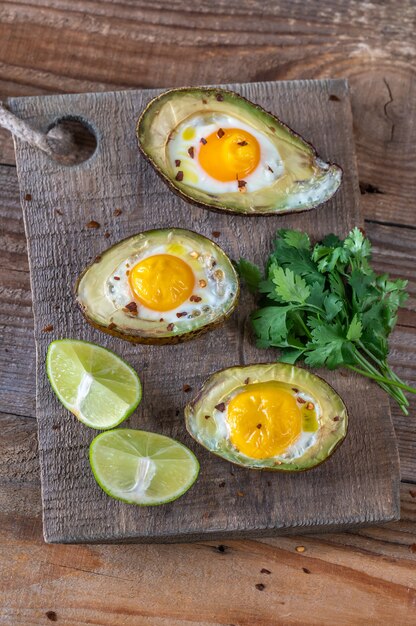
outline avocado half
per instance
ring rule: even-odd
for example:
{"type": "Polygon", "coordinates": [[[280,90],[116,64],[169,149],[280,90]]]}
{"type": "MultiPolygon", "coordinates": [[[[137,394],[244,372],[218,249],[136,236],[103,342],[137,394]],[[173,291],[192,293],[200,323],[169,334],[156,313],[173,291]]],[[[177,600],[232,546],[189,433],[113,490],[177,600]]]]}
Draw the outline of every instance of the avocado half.
{"type": "MultiPolygon", "coordinates": [[[[270,215],[309,210],[329,200],[341,185],[342,171],[338,165],[327,163],[319,158],[313,146],[273,115],[234,92],[222,89],[198,87],[174,89],[161,94],[149,103],[138,120],[136,131],[140,150],[171,189],[189,202],[213,210],[248,215],[270,215]],[[224,121],[224,115],[238,121],[273,149],[276,154],[278,173],[270,175],[275,178],[250,192],[250,184],[238,186],[235,191],[215,192],[197,187],[198,183],[187,181],[187,175],[176,168],[169,154],[168,145],[186,122],[197,128],[205,123],[212,124],[216,119],[224,121]]],[[[251,176],[267,178],[263,169],[270,168],[262,156],[259,164],[251,176]]],[[[201,138],[192,147],[192,157],[196,163],[201,147],[200,142],[206,140],[201,138]]]]}
{"type": "Polygon", "coordinates": [[[239,294],[239,279],[231,261],[220,247],[206,237],[189,230],[172,228],[146,231],[123,240],[104,251],[82,272],[75,286],[76,300],[88,322],[96,328],[114,336],[139,344],[169,344],[187,341],[222,324],[232,313],[237,303],[239,294]],[[137,263],[148,257],[162,254],[171,255],[184,261],[193,270],[195,281],[194,290],[188,300],[175,309],[161,311],[149,310],[138,300],[132,290],[128,276],[137,263]]]}
{"type": "MultiPolygon", "coordinates": [[[[347,410],[342,400],[332,387],[321,378],[302,368],[283,363],[268,363],[233,367],[216,372],[207,380],[198,394],[185,408],[186,427],[191,436],[209,451],[231,462],[247,468],[289,472],[295,472],[308,470],[326,461],[334,452],[346,436],[348,424],[347,410]],[[294,444],[282,453],[271,458],[252,458],[238,450],[231,441],[229,424],[227,420],[227,408],[230,402],[236,395],[245,390],[255,389],[256,384],[274,381],[288,393],[292,393],[298,404],[302,415],[302,431],[294,444]]],[[[247,437],[251,437],[252,433],[247,432],[247,437]]]]}

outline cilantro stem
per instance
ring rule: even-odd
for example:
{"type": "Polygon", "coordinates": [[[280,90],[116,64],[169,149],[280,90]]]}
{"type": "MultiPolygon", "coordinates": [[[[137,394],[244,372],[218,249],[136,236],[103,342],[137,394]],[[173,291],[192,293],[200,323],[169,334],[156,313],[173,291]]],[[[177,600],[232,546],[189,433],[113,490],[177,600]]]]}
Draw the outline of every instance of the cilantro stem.
{"type": "Polygon", "coordinates": [[[382,382],[386,385],[393,386],[407,391],[416,394],[416,389],[413,388],[407,385],[385,377],[378,374],[374,374],[368,371],[365,371],[348,364],[347,365],[348,368],[353,370],[378,382],[382,382]]]}
{"type": "Polygon", "coordinates": [[[392,386],[393,382],[391,379],[380,376],[380,372],[354,347],[354,354],[357,361],[364,369],[367,374],[362,371],[360,373],[377,381],[380,387],[384,389],[390,396],[394,398],[404,412],[407,414],[405,407],[409,405],[408,401],[404,395],[401,389],[392,386]],[[371,372],[372,376],[368,376],[371,372]]]}
{"type": "Polygon", "coordinates": [[[296,318],[302,327],[307,337],[310,339],[312,338],[312,335],[309,329],[308,329],[301,316],[297,311],[296,314],[296,318]]]}

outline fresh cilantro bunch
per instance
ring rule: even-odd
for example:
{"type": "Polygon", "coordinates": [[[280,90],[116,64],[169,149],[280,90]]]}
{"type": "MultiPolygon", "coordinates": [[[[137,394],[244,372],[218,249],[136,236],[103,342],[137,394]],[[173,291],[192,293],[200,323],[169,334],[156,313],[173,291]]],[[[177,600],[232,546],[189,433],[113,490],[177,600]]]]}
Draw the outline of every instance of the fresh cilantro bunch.
{"type": "Polygon", "coordinates": [[[267,261],[264,277],[259,267],[242,258],[237,264],[238,272],[250,291],[260,295],[259,308],[250,316],[259,348],[275,347],[280,349],[281,361],[293,364],[302,358],[308,366],[332,369],[344,366],[374,380],[395,399],[407,416],[408,401],[402,391],[416,392],[397,377],[387,364],[388,338],[397,321],[397,310],[407,300],[406,280],[391,280],[387,274],[376,275],[370,266],[371,244],[359,228],[354,228],[343,241],[331,233],[313,247],[307,234],[296,230],[279,230],[274,241],[274,248],[267,261]]]}

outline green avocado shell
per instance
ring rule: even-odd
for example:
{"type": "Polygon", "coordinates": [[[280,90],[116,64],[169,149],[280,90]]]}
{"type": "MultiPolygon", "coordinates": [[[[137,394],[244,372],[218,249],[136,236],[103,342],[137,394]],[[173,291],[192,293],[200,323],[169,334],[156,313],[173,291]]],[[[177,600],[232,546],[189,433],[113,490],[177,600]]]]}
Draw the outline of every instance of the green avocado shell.
{"type": "Polygon", "coordinates": [[[226,211],[234,214],[255,215],[273,215],[308,210],[316,207],[330,199],[341,185],[342,171],[338,165],[324,162],[318,156],[313,146],[273,115],[234,92],[223,89],[198,87],[174,89],[163,93],[149,103],[138,120],[136,131],[139,148],[164,181],[176,193],[189,202],[216,211],[226,211]],[[251,125],[274,143],[285,165],[285,176],[278,178],[270,185],[257,191],[244,193],[230,192],[216,195],[195,188],[175,179],[175,173],[168,160],[166,146],[176,127],[189,117],[206,113],[227,113],[251,125]]]}
{"type": "Polygon", "coordinates": [[[205,383],[197,395],[185,408],[186,427],[191,436],[204,447],[215,454],[229,461],[246,468],[288,472],[296,472],[308,470],[319,465],[328,459],[345,438],[348,426],[348,414],[344,403],[340,397],[328,383],[308,370],[284,363],[265,363],[243,366],[237,366],[221,370],[213,374],[205,383]],[[222,412],[219,419],[217,406],[224,403],[226,408],[230,396],[238,390],[242,390],[247,383],[247,378],[251,384],[259,382],[276,381],[290,385],[313,398],[314,404],[319,406],[319,427],[316,433],[316,441],[301,456],[293,459],[259,459],[249,458],[237,450],[224,436],[223,422],[226,418],[226,411],[222,412]]]}
{"type": "Polygon", "coordinates": [[[232,263],[223,250],[211,240],[190,230],[170,228],[145,231],[123,240],[109,248],[97,257],[80,275],[75,286],[76,299],[86,320],[94,327],[113,336],[138,344],[156,345],[173,344],[189,341],[208,331],[220,326],[231,314],[237,305],[239,294],[239,279],[232,263]],[[152,246],[168,241],[192,244],[197,251],[210,254],[217,262],[216,268],[223,270],[226,280],[232,287],[229,297],[220,307],[212,310],[209,316],[202,315],[191,320],[183,318],[177,321],[172,330],[168,330],[166,321],[141,321],[139,305],[139,316],[133,316],[120,308],[116,309],[107,295],[105,288],[106,282],[120,263],[131,256],[140,253],[144,246],[152,246]]]}

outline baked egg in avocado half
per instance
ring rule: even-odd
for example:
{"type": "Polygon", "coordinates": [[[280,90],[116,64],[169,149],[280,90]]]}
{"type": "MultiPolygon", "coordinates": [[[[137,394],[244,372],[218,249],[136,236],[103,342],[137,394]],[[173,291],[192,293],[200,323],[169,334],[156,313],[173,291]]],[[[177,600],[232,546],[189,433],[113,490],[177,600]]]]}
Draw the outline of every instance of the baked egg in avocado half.
{"type": "Polygon", "coordinates": [[[327,201],[338,190],[343,173],[339,166],[327,163],[319,158],[313,146],[274,116],[236,93],[222,89],[204,88],[183,88],[168,91],[152,100],[141,115],[137,125],[137,136],[140,149],[166,183],[186,200],[209,209],[247,215],[266,215],[311,209],[327,201]]]}
{"type": "Polygon", "coordinates": [[[206,237],[185,229],[171,228],[143,232],[126,239],[107,249],[82,273],[75,287],[77,301],[87,320],[96,328],[134,343],[155,344],[175,343],[191,339],[221,324],[234,310],[239,296],[239,280],[231,261],[220,247],[206,237]]]}
{"type": "Polygon", "coordinates": [[[233,367],[216,372],[207,380],[195,399],[185,407],[186,427],[191,436],[206,449],[231,462],[247,468],[292,472],[308,470],[327,460],[346,436],[348,423],[347,410],[342,400],[332,387],[323,380],[309,371],[289,364],[276,363],[272,364],[256,364],[239,367],[233,367]]]}

